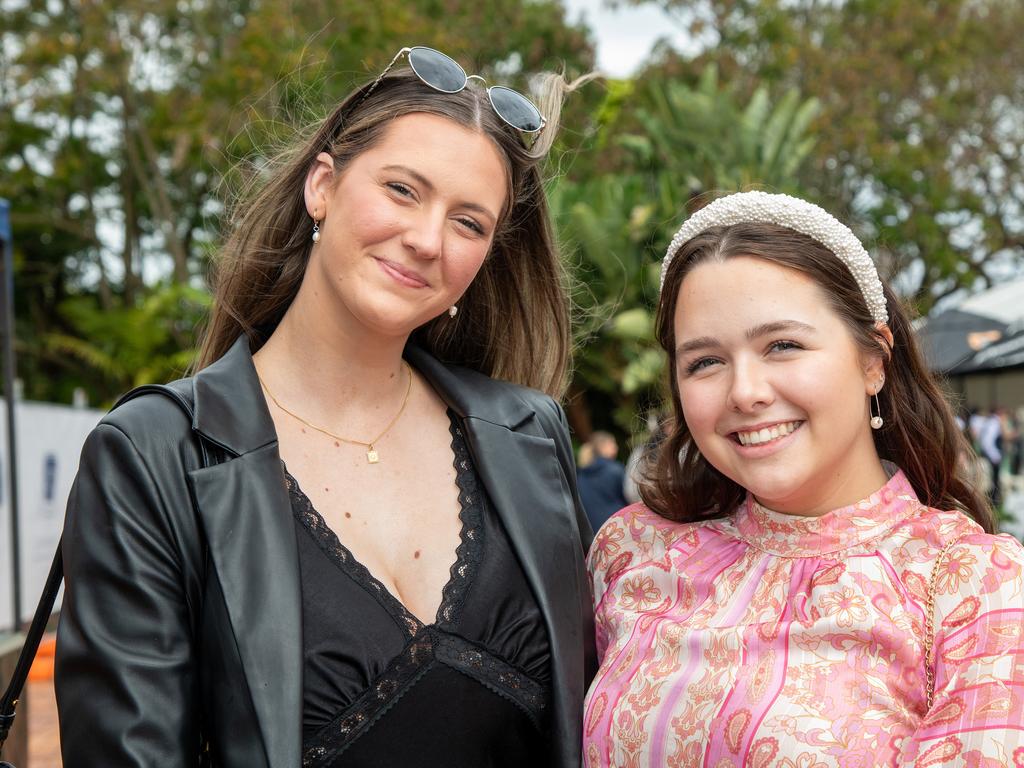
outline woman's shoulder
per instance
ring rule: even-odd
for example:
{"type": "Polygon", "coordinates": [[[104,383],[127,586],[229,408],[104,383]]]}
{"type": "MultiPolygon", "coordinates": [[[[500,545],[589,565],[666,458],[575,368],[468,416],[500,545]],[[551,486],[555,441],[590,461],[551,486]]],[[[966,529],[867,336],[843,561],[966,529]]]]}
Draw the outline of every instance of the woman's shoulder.
{"type": "Polygon", "coordinates": [[[140,455],[151,457],[155,460],[166,460],[174,449],[191,444],[193,437],[191,411],[192,406],[191,379],[182,379],[166,385],[141,387],[125,394],[99,422],[87,440],[85,450],[96,449],[114,439],[128,441],[140,455]]]}
{"type": "Polygon", "coordinates": [[[590,567],[594,571],[609,567],[617,560],[622,564],[622,555],[628,555],[629,564],[664,560],[669,551],[681,547],[698,547],[704,534],[712,529],[713,521],[681,523],[666,519],[642,503],[638,502],[623,508],[611,516],[598,531],[590,551],[590,567]]]}
{"type": "Polygon", "coordinates": [[[922,507],[919,513],[905,521],[897,532],[898,543],[893,552],[893,559],[905,581],[912,587],[915,583],[918,587],[914,592],[927,592],[933,582],[936,599],[940,601],[969,596],[985,602],[1000,601],[1003,594],[1015,595],[1015,600],[1024,606],[1024,545],[1008,534],[987,533],[977,522],[961,511],[922,507]]]}
{"type": "MultiPolygon", "coordinates": [[[[448,385],[446,395],[457,395],[459,400],[471,404],[476,416],[492,412],[498,418],[507,416],[510,411],[525,409],[534,413],[541,419],[548,433],[564,424],[564,413],[557,401],[547,393],[527,386],[492,377],[479,371],[455,364],[443,362],[418,349],[416,360],[421,365],[429,358],[431,367],[436,366],[444,370],[447,375],[443,383],[448,385]],[[458,392],[450,392],[452,381],[457,382],[458,392]]],[[[435,375],[435,383],[439,383],[435,375]]]]}

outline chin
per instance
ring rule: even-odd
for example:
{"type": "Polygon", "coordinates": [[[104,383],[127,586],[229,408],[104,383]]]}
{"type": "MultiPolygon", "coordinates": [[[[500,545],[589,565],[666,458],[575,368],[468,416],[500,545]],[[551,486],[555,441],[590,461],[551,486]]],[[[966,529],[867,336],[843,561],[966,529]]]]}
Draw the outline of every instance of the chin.
{"type": "Polygon", "coordinates": [[[419,327],[429,321],[433,316],[424,317],[423,312],[412,312],[408,306],[401,307],[372,305],[362,307],[356,316],[362,325],[376,334],[392,337],[408,336],[419,327]]]}
{"type": "Polygon", "coordinates": [[[784,505],[798,495],[803,485],[800,479],[794,478],[792,469],[778,473],[758,473],[754,475],[747,473],[742,473],[746,476],[734,478],[736,482],[752,494],[763,505],[773,509],[777,505],[784,505]]]}

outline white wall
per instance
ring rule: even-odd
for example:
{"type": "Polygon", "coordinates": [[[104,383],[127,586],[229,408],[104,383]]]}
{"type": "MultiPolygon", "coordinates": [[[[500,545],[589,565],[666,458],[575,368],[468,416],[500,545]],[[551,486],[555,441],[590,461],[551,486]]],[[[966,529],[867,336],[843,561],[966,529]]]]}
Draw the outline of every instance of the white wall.
{"type": "MultiPolygon", "coordinates": [[[[102,411],[43,403],[18,401],[15,408],[16,446],[18,465],[19,528],[21,571],[21,608],[23,621],[32,617],[46,578],[61,531],[67,500],[78,466],[81,449],[88,434],[103,415],[102,411]]],[[[0,551],[0,632],[13,626],[13,557],[10,539],[11,533],[6,405],[0,397],[0,551]]]]}

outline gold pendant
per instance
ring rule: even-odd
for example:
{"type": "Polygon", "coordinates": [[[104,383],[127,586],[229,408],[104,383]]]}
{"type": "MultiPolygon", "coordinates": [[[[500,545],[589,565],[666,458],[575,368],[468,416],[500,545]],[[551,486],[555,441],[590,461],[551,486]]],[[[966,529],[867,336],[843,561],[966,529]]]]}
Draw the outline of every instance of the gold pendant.
{"type": "Polygon", "coordinates": [[[368,463],[372,464],[379,463],[379,456],[376,450],[371,446],[370,446],[366,454],[368,463]]]}

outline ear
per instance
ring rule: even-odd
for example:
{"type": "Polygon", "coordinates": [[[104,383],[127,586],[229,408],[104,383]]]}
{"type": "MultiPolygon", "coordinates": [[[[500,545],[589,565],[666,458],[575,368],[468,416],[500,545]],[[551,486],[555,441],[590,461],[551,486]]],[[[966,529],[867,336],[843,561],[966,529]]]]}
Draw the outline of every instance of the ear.
{"type": "Polygon", "coordinates": [[[311,218],[322,220],[326,218],[327,206],[335,179],[334,166],[334,160],[328,152],[321,152],[316,157],[307,174],[304,186],[304,200],[307,212],[311,218]]]}
{"type": "Polygon", "coordinates": [[[891,330],[886,323],[876,323],[876,331],[882,338],[884,345],[880,343],[878,353],[867,358],[863,367],[864,371],[864,380],[865,390],[868,395],[876,394],[884,386],[885,374],[885,365],[890,359],[894,341],[891,330]]]}

